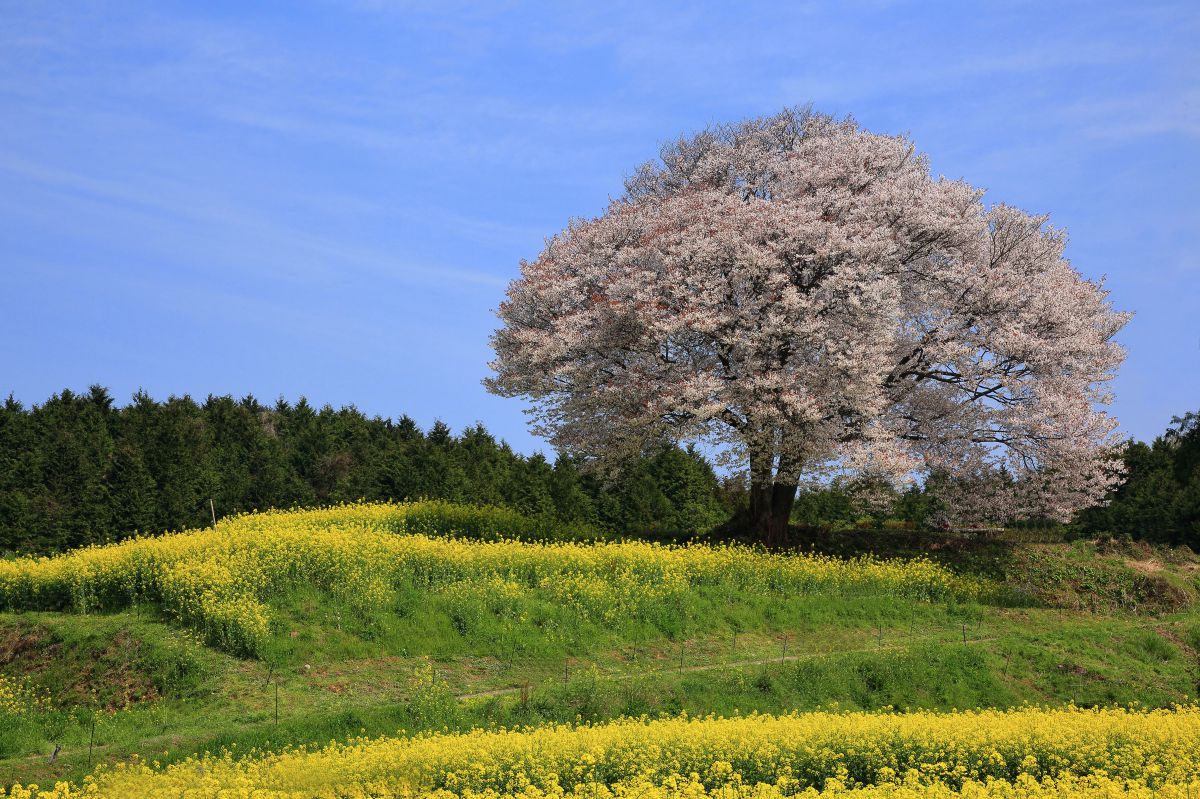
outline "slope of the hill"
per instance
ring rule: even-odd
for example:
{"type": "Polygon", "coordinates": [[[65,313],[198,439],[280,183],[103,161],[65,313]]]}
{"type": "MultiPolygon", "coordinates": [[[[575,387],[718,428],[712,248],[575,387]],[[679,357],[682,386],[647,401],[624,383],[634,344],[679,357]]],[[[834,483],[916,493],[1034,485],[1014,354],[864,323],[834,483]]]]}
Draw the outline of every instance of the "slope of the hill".
{"type": "Polygon", "coordinates": [[[206,751],[319,743],[363,734],[603,720],[624,716],[842,709],[1012,707],[1022,703],[1169,706],[1196,694],[1200,620],[1190,609],[1197,591],[1195,558],[1187,552],[1067,546],[938,545],[921,550],[934,558],[852,559],[806,554],[768,554],[739,547],[664,547],[639,543],[546,543],[552,532],[506,512],[423,502],[243,516],[209,530],[70,553],[57,559],[0,561],[0,714],[0,782],[80,780],[93,765],[139,758],[172,762],[206,751]]]}

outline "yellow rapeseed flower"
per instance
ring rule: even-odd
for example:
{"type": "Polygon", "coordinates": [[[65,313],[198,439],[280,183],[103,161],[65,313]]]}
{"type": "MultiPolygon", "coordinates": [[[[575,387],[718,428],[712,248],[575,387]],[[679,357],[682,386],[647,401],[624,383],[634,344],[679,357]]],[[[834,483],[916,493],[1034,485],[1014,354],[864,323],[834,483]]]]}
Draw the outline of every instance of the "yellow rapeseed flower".
{"type": "Polygon", "coordinates": [[[777,798],[787,796],[869,799],[1083,799],[1087,797],[1183,797],[1200,795],[1200,707],[1150,711],[1023,708],[952,713],[819,713],[733,718],[625,720],[604,724],[353,740],[315,751],[297,750],[236,760],[230,753],[193,758],[167,766],[127,765],[100,772],[80,787],[16,788],[10,796],[26,799],[90,797],[259,797],[531,799],[541,797],[777,798]]]}
{"type": "Polygon", "coordinates": [[[647,617],[699,587],[714,585],[784,597],[815,592],[880,594],[928,600],[973,598],[981,587],[928,560],[839,559],[817,555],[773,554],[742,546],[667,546],[645,542],[541,543],[505,539],[496,531],[513,515],[509,511],[432,502],[364,503],[304,511],[272,511],[233,517],[208,529],[85,548],[53,557],[0,560],[0,609],[95,611],[155,602],[184,624],[199,630],[210,643],[235,652],[256,654],[271,631],[270,600],[301,585],[325,591],[364,613],[387,606],[398,586],[412,586],[442,593],[463,608],[484,607],[495,614],[519,617],[524,595],[536,589],[585,620],[606,624],[623,617],[647,617]],[[455,530],[468,528],[485,539],[454,536],[455,530]]]}

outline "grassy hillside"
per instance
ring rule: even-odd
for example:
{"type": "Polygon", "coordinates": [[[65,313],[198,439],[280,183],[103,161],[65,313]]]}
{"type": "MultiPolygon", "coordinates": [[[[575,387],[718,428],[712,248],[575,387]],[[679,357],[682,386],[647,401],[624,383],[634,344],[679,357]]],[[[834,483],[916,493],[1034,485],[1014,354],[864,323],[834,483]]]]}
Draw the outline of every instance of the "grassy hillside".
{"type": "Polygon", "coordinates": [[[0,561],[0,782],[80,781],[94,765],[140,760],[174,763],[205,752],[271,750],[371,735],[606,721],[620,717],[766,713],[815,710],[952,709],[1044,705],[1169,707],[1197,694],[1200,617],[1191,609],[1198,592],[1196,559],[1189,552],[1086,544],[1014,546],[985,541],[879,540],[891,558],[863,557],[861,541],[813,542],[817,550],[788,556],[726,546],[674,548],[634,542],[555,542],[551,531],[507,512],[418,502],[410,505],[370,505],[239,517],[209,530],[80,551],[53,559],[0,561]],[[533,540],[509,540],[508,530],[533,540]]]}

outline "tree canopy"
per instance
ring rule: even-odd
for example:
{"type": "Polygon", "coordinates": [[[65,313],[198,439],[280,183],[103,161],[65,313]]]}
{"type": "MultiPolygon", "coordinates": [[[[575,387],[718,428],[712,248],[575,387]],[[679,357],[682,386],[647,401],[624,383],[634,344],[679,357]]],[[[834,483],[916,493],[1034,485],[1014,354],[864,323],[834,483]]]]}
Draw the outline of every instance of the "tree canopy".
{"type": "Polygon", "coordinates": [[[1079,517],[1080,526],[1086,533],[1120,535],[1176,545],[1183,543],[1200,550],[1200,412],[1190,412],[1173,419],[1168,429],[1151,443],[1131,442],[1122,452],[1122,461],[1127,477],[1102,504],[1086,509],[1079,517]]]}
{"type": "Polygon", "coordinates": [[[0,551],[49,552],[131,536],[203,526],[211,522],[210,500],[218,516],[247,511],[365,500],[439,499],[510,507],[553,524],[563,534],[594,534],[607,530],[665,536],[688,535],[719,525],[727,516],[713,467],[695,451],[666,447],[630,462],[606,480],[583,474],[572,457],[558,456],[552,464],[542,454],[519,454],[478,424],[455,434],[440,421],[424,432],[409,418],[369,417],[353,407],[315,407],[303,400],[266,405],[251,397],[209,396],[200,403],[187,396],[158,401],[140,392],[125,407],[117,407],[108,391],[97,386],[84,393],[64,391],[30,408],[10,398],[0,406],[0,551]]]}
{"type": "Polygon", "coordinates": [[[530,400],[536,429],[560,450],[590,458],[622,457],[669,440],[713,444],[749,469],[751,488],[749,525],[776,541],[787,523],[800,479],[838,471],[901,480],[935,472],[955,475],[968,489],[952,507],[966,516],[1004,519],[1026,513],[1062,518],[1102,497],[1118,478],[1109,467],[1115,421],[1097,407],[1111,401],[1105,386],[1125,356],[1113,338],[1129,317],[1112,309],[1101,284],[1086,279],[1062,256],[1066,237],[1043,217],[982,200],[982,192],[960,180],[935,178],[908,138],[867,133],[853,122],[792,108],[777,115],[709,129],[672,143],[628,180],[625,193],[594,219],[574,220],[522,269],[500,307],[490,391],[530,400]]]}

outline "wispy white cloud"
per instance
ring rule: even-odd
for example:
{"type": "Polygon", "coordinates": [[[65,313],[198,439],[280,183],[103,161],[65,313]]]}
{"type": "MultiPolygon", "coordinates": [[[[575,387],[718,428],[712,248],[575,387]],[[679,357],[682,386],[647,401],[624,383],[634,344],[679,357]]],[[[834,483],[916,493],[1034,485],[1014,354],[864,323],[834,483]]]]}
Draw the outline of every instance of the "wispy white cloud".
{"type": "MultiPolygon", "coordinates": [[[[340,274],[349,268],[365,274],[385,275],[394,279],[498,287],[506,285],[507,279],[491,272],[454,266],[413,263],[396,254],[375,250],[347,241],[334,239],[264,219],[224,198],[202,198],[194,192],[195,186],[159,183],[153,190],[143,183],[140,188],[116,181],[99,179],[57,168],[0,156],[0,171],[27,179],[59,191],[65,191],[79,199],[100,200],[98,208],[128,231],[144,230],[167,218],[176,235],[192,235],[185,229],[198,223],[221,229],[234,229],[243,237],[255,241],[256,245],[237,261],[249,268],[267,265],[255,255],[265,251],[273,253],[269,261],[274,270],[283,262],[291,276],[340,274]]],[[[33,209],[13,208],[13,213],[30,213],[33,209]]]]}

